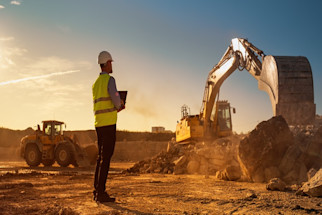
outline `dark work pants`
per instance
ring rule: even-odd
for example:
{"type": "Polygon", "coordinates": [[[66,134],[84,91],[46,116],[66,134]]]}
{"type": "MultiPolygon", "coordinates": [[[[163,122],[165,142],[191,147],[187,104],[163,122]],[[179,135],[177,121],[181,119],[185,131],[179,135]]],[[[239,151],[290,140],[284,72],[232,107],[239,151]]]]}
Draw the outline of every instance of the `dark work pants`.
{"type": "Polygon", "coordinates": [[[110,165],[110,161],[113,154],[115,145],[116,137],[116,125],[109,125],[111,126],[96,127],[97,138],[98,148],[98,156],[95,173],[94,180],[94,187],[97,193],[101,193],[105,192],[106,186],[106,182],[110,165]]]}

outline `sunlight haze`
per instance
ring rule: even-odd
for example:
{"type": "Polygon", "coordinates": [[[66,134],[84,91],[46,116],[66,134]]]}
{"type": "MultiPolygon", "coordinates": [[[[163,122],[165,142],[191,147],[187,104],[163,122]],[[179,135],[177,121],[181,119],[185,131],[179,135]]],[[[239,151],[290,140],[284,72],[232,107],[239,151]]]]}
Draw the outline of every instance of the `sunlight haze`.
{"type": "MultiPolygon", "coordinates": [[[[322,77],[321,73],[322,27],[322,2],[317,0],[309,1],[263,1],[255,5],[255,1],[204,1],[180,0],[150,1],[146,0],[130,1],[95,1],[75,0],[63,1],[35,0],[13,1],[0,0],[0,127],[19,129],[33,128],[42,121],[53,119],[66,122],[68,130],[85,130],[94,129],[94,122],[92,98],[92,85],[101,71],[96,59],[101,50],[108,50],[114,58],[112,75],[116,80],[118,90],[128,90],[126,109],[118,114],[118,130],[151,131],[151,126],[162,126],[174,132],[177,121],[181,116],[180,107],[185,104],[189,106],[192,114],[199,114],[208,73],[221,58],[234,37],[246,38],[267,55],[306,56],[310,62],[313,74],[315,102],[317,114],[322,114],[322,77]]],[[[233,129],[238,132],[246,132],[252,130],[260,121],[270,119],[273,113],[268,95],[258,89],[257,82],[247,71],[237,70],[224,82],[220,91],[220,99],[228,100],[238,112],[232,116],[233,129]]]]}

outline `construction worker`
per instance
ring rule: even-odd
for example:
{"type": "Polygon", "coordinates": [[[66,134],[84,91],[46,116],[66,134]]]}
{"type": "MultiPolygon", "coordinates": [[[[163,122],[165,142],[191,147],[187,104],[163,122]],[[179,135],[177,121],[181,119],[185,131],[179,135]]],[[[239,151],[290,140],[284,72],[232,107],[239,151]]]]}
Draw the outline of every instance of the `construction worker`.
{"type": "Polygon", "coordinates": [[[110,165],[110,161],[113,154],[116,138],[116,132],[117,112],[125,108],[116,87],[115,80],[110,74],[112,73],[112,58],[110,53],[106,51],[102,51],[98,56],[98,63],[101,68],[101,73],[93,85],[92,89],[94,106],[95,122],[95,126],[97,135],[98,151],[98,156],[94,179],[94,199],[98,202],[114,202],[116,198],[111,198],[106,191],[106,182],[110,165]]]}

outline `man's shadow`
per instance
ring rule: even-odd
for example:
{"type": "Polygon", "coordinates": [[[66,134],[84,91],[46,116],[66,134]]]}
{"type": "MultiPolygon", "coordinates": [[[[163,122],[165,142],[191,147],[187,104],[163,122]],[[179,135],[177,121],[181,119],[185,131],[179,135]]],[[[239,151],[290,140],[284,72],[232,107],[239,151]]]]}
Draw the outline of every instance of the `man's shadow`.
{"type": "Polygon", "coordinates": [[[130,209],[120,206],[121,203],[113,202],[108,202],[104,203],[98,203],[106,206],[107,206],[114,209],[122,212],[125,211],[140,215],[153,215],[153,213],[147,213],[135,210],[130,209]]]}

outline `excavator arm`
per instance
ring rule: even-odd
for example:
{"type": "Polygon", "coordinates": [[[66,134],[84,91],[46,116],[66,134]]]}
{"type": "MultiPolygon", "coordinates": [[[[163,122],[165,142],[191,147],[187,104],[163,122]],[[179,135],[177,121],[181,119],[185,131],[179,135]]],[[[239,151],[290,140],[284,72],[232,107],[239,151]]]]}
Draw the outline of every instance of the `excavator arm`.
{"type": "Polygon", "coordinates": [[[205,88],[201,111],[200,112],[200,116],[204,123],[204,128],[206,132],[209,128],[209,123],[215,100],[219,93],[220,88],[223,82],[237,69],[246,69],[254,78],[258,80],[261,72],[262,64],[258,57],[263,57],[265,56],[263,52],[250,43],[245,39],[236,38],[232,40],[231,45],[230,45],[221,59],[213,68],[209,73],[208,76],[205,88]]]}

